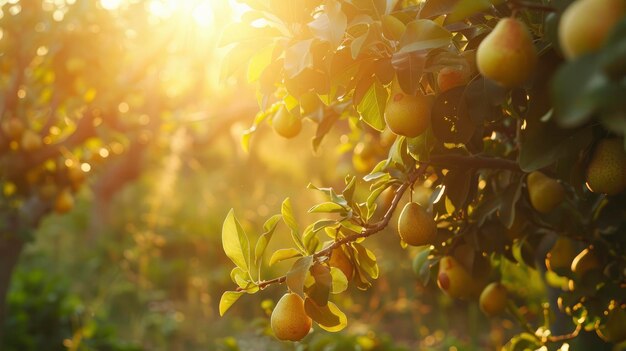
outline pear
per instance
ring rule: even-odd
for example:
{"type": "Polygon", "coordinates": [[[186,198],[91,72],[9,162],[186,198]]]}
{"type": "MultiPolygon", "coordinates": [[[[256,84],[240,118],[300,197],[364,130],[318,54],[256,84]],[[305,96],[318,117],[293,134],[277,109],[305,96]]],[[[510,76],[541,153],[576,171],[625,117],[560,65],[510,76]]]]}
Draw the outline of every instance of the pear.
{"type": "Polygon", "coordinates": [[[474,279],[464,267],[452,256],[445,256],[441,258],[439,265],[439,270],[437,278],[437,283],[442,291],[451,297],[456,298],[465,299],[471,297],[474,292],[474,279]]]}
{"type": "Polygon", "coordinates": [[[565,191],[562,185],[557,181],[547,176],[539,171],[534,171],[527,176],[527,186],[531,204],[538,212],[546,214],[550,212],[560,204],[565,198],[565,191]]]}
{"type": "Polygon", "coordinates": [[[349,282],[353,278],[354,268],[347,254],[339,247],[333,249],[330,256],[329,263],[330,267],[335,267],[341,270],[346,277],[349,282]]]}
{"type": "Polygon", "coordinates": [[[467,85],[470,79],[469,73],[467,70],[456,67],[445,67],[439,71],[437,75],[437,83],[440,92],[444,92],[452,89],[456,87],[467,85]]]}
{"type": "Polygon", "coordinates": [[[624,149],[624,141],[620,138],[609,138],[599,142],[594,152],[587,169],[587,184],[591,191],[598,193],[604,193],[610,195],[615,195],[622,192],[626,189],[626,152],[624,149]]]}
{"type": "Polygon", "coordinates": [[[306,314],[303,299],[297,294],[292,292],[288,292],[279,300],[271,314],[270,321],[271,327],[276,337],[281,340],[298,341],[305,337],[310,331],[312,324],[312,319],[306,314]]]}
{"type": "Polygon", "coordinates": [[[570,269],[572,262],[576,256],[577,252],[575,248],[575,242],[571,239],[562,236],[557,239],[555,243],[548,253],[547,253],[545,261],[547,269],[554,272],[561,271],[565,269],[570,269]]]}
{"type": "Polygon", "coordinates": [[[514,18],[504,18],[498,22],[492,32],[487,35],[479,45],[477,50],[476,57],[478,70],[483,76],[492,80],[505,87],[512,88],[520,85],[529,79],[537,64],[538,56],[531,34],[524,23],[514,18]]]}
{"type": "Polygon", "coordinates": [[[626,340],[626,309],[623,308],[615,304],[611,304],[608,312],[608,316],[605,324],[601,326],[596,329],[596,333],[604,340],[616,344],[626,340]]]}
{"type": "Polygon", "coordinates": [[[561,48],[566,58],[573,59],[583,54],[596,51],[603,46],[612,30],[615,26],[626,13],[626,1],[622,0],[577,0],[570,4],[565,10],[562,15],[559,23],[558,34],[561,48]]]}
{"type": "Polygon", "coordinates": [[[277,134],[288,139],[296,136],[300,133],[302,126],[301,119],[294,116],[283,106],[281,106],[274,116],[272,120],[272,125],[277,134]]]}
{"type": "Polygon", "coordinates": [[[398,221],[398,232],[403,241],[410,245],[417,246],[435,244],[437,233],[436,221],[435,223],[433,216],[426,211],[422,206],[415,202],[411,202],[406,204],[400,214],[398,221]]]}
{"type": "Polygon", "coordinates": [[[416,137],[423,133],[430,125],[431,117],[431,111],[434,100],[431,96],[424,95],[418,92],[416,95],[408,95],[401,91],[392,92],[391,98],[387,103],[384,113],[384,118],[390,130],[396,134],[408,137],[416,137]]]}
{"type": "Polygon", "coordinates": [[[597,256],[594,251],[589,248],[586,248],[577,255],[573,260],[571,264],[571,271],[581,277],[587,272],[600,267],[600,262],[597,256]]]}
{"type": "Polygon", "coordinates": [[[479,307],[487,316],[492,317],[501,314],[506,308],[508,296],[508,290],[503,284],[495,282],[497,283],[492,283],[486,286],[482,292],[479,299],[479,307]]]}

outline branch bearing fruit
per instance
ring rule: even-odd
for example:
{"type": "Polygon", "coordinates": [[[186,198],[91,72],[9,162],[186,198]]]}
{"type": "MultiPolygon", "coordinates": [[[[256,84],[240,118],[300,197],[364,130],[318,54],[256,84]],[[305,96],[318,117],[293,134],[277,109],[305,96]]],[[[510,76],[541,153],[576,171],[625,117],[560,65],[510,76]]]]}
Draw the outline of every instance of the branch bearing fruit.
{"type": "Polygon", "coordinates": [[[487,316],[492,317],[503,313],[507,306],[508,292],[507,288],[503,284],[496,282],[497,283],[492,283],[486,286],[482,292],[479,298],[479,307],[487,316]]]}
{"type": "Polygon", "coordinates": [[[573,59],[584,54],[596,51],[603,46],[612,30],[619,21],[626,13],[626,2],[622,0],[577,0],[568,6],[563,13],[559,23],[558,34],[561,48],[566,58],[573,59]]]}
{"type": "Polygon", "coordinates": [[[289,292],[284,295],[280,299],[272,312],[270,320],[271,327],[276,337],[281,340],[298,341],[305,337],[309,332],[312,326],[312,319],[306,314],[303,300],[297,293],[289,292]]]}
{"type": "Polygon", "coordinates": [[[478,70],[483,76],[492,80],[505,87],[513,88],[520,85],[529,79],[537,64],[538,56],[532,37],[528,29],[524,23],[514,18],[504,18],[499,21],[491,33],[486,36],[480,44],[477,50],[476,57],[478,70]]]}
{"type": "Polygon", "coordinates": [[[427,245],[431,245],[436,241],[437,231],[436,223],[431,215],[421,206],[415,202],[411,202],[406,204],[400,214],[398,221],[398,232],[403,241],[410,245],[416,246],[427,245]]]}
{"type": "Polygon", "coordinates": [[[622,138],[605,139],[599,142],[588,165],[586,177],[588,186],[590,190],[596,193],[602,193],[610,195],[615,195],[623,192],[626,188],[626,152],[624,149],[624,143],[622,138]]]}
{"type": "Polygon", "coordinates": [[[527,185],[530,201],[532,205],[538,212],[546,214],[550,212],[560,204],[565,198],[565,190],[559,182],[547,176],[539,171],[534,171],[527,176],[527,185]]]}
{"type": "Polygon", "coordinates": [[[272,120],[272,125],[276,133],[283,137],[288,138],[292,138],[298,135],[302,128],[302,123],[300,119],[293,115],[283,106],[281,106],[274,116],[272,120]]]}
{"type": "Polygon", "coordinates": [[[408,95],[400,91],[392,92],[391,98],[387,103],[385,108],[384,117],[388,127],[392,131],[396,134],[408,137],[416,137],[423,133],[430,125],[431,119],[431,111],[433,103],[433,98],[422,94],[418,92],[416,95],[408,95]]]}

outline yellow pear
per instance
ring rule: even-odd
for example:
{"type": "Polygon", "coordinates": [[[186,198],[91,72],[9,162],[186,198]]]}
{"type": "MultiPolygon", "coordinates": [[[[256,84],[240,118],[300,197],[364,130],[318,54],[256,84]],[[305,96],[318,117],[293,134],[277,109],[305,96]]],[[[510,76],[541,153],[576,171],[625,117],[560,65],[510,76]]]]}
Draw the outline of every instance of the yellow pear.
{"type": "Polygon", "coordinates": [[[608,312],[608,316],[605,324],[601,326],[596,329],[596,333],[604,340],[608,342],[615,343],[619,343],[626,340],[626,309],[623,308],[612,303],[608,312]]]}
{"type": "Polygon", "coordinates": [[[439,265],[439,270],[437,278],[437,283],[441,290],[448,295],[455,298],[465,299],[471,297],[474,293],[474,286],[475,286],[473,278],[465,268],[452,256],[445,256],[441,258],[439,265]]]}
{"type": "Polygon", "coordinates": [[[283,106],[281,106],[274,116],[272,120],[272,125],[276,133],[286,138],[292,138],[296,136],[300,133],[302,127],[302,123],[300,118],[294,116],[283,106]]]}
{"type": "Polygon", "coordinates": [[[556,241],[548,253],[547,253],[545,262],[547,269],[554,271],[566,269],[570,269],[572,262],[577,255],[577,251],[575,247],[575,242],[571,239],[561,236],[556,241]]]}
{"type": "Polygon", "coordinates": [[[573,260],[571,264],[571,271],[576,274],[582,277],[586,273],[591,270],[596,269],[600,267],[600,260],[592,249],[586,248],[577,255],[573,260]]]}
{"type": "Polygon", "coordinates": [[[62,214],[69,212],[74,206],[74,199],[71,193],[68,189],[64,189],[57,196],[54,203],[54,209],[57,213],[62,214]]]}
{"type": "Polygon", "coordinates": [[[603,46],[606,41],[608,36],[617,23],[626,13],[626,1],[622,0],[577,0],[570,4],[563,13],[559,23],[558,34],[561,48],[566,58],[573,59],[583,54],[596,51],[603,46]]]}
{"type": "Polygon", "coordinates": [[[400,214],[398,221],[398,232],[403,241],[410,245],[417,246],[434,244],[437,236],[437,228],[433,216],[426,211],[422,206],[415,202],[411,202],[406,204],[400,214]]]}
{"type": "Polygon", "coordinates": [[[41,138],[38,134],[31,130],[27,130],[23,132],[21,140],[21,145],[22,149],[29,152],[30,151],[34,151],[42,147],[42,142],[41,138]]]}
{"type": "Polygon", "coordinates": [[[610,195],[615,195],[622,192],[626,189],[626,152],[624,149],[624,141],[620,138],[611,138],[600,141],[595,149],[592,157],[587,169],[587,184],[591,191],[598,193],[604,193],[610,195]]]}
{"type": "Polygon", "coordinates": [[[437,75],[437,84],[441,93],[453,89],[453,88],[466,85],[470,81],[469,71],[456,67],[445,67],[439,71],[437,75]]]}
{"type": "Polygon", "coordinates": [[[492,32],[487,35],[479,45],[476,54],[477,65],[478,69],[483,76],[492,80],[505,87],[515,87],[520,85],[529,79],[535,68],[538,60],[538,55],[534,45],[532,36],[524,23],[514,18],[503,18],[496,25],[492,32]]]}
{"type": "Polygon", "coordinates": [[[508,296],[508,290],[503,284],[495,282],[497,283],[492,283],[486,286],[482,292],[479,299],[479,307],[487,316],[492,317],[501,314],[506,309],[508,296]]]}
{"type": "Polygon", "coordinates": [[[312,319],[306,314],[303,299],[295,293],[289,292],[282,296],[272,312],[270,320],[271,327],[276,337],[281,340],[299,341],[309,333],[312,325],[312,319]]]}
{"type": "Polygon", "coordinates": [[[431,96],[424,95],[418,92],[416,95],[408,95],[401,91],[394,91],[385,108],[384,118],[390,130],[396,134],[408,137],[415,137],[421,134],[430,126],[431,116],[431,111],[434,100],[431,96]]]}
{"type": "Polygon", "coordinates": [[[530,201],[532,205],[538,212],[546,214],[550,212],[560,204],[565,198],[565,190],[559,182],[547,176],[539,171],[534,171],[527,176],[527,185],[530,201]]]}
{"type": "Polygon", "coordinates": [[[335,267],[341,270],[346,277],[349,282],[353,278],[354,268],[347,254],[339,247],[333,249],[330,256],[329,263],[330,267],[335,267]]]}

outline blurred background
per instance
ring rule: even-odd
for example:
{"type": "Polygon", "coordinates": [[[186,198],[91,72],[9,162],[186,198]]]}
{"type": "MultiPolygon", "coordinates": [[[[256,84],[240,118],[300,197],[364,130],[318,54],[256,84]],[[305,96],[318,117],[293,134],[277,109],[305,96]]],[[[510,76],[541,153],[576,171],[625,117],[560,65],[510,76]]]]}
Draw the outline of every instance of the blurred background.
{"type": "MultiPolygon", "coordinates": [[[[323,199],[321,192],[306,189],[307,185],[342,187],[345,175],[366,171],[387,153],[362,156],[364,145],[379,142],[366,133],[354,133],[348,121],[340,121],[316,153],[311,147],[315,126],[307,120],[301,134],[289,140],[278,137],[266,123],[259,126],[246,153],[240,139],[259,110],[254,86],[247,83],[246,63],[221,60],[228,48],[217,45],[223,28],[245,14],[246,6],[231,0],[0,0],[0,85],[8,91],[19,76],[17,108],[35,128],[63,131],[75,129],[75,112],[93,108],[113,132],[103,132],[87,140],[80,149],[67,151],[79,158],[87,177],[75,193],[75,204],[70,212],[46,216],[31,237],[13,274],[8,293],[2,351],[71,350],[496,350],[518,331],[508,318],[487,319],[472,302],[454,301],[440,293],[435,285],[421,286],[413,273],[412,261],[417,251],[401,248],[394,228],[389,228],[365,243],[377,255],[382,274],[369,291],[360,291],[353,287],[336,299],[349,318],[349,327],[338,334],[317,330],[300,343],[280,343],[271,336],[268,313],[286,288],[275,285],[256,295],[243,297],[221,318],[217,309],[221,293],[234,288],[229,276],[232,264],[221,250],[221,224],[232,207],[248,234],[255,239],[268,217],[279,212],[283,199],[290,196],[299,224],[311,223],[315,218],[305,212],[323,199]]],[[[535,274],[523,267],[503,263],[517,298],[530,301],[528,314],[539,314],[544,288],[535,274]]],[[[282,224],[269,250],[284,247],[290,235],[282,224]]],[[[290,261],[268,268],[266,277],[282,275],[290,261]]]]}

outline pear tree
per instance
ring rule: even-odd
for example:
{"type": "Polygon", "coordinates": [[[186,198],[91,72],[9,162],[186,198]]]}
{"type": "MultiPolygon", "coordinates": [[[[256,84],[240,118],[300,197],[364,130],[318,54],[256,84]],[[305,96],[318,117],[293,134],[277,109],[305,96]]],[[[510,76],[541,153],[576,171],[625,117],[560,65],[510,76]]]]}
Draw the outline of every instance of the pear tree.
{"type": "MultiPolygon", "coordinates": [[[[506,350],[555,348],[577,339],[583,331],[590,331],[609,343],[626,340],[624,319],[626,302],[625,135],[626,97],[626,3],[621,0],[475,0],[375,1],[341,0],[241,1],[250,7],[249,15],[224,33],[222,44],[230,46],[229,62],[247,62],[247,77],[256,84],[260,111],[242,137],[244,148],[254,147],[254,132],[266,124],[297,126],[280,135],[291,138],[310,137],[313,151],[324,147],[323,140],[332,137],[331,130],[349,130],[348,151],[360,156],[365,144],[383,152],[368,154],[368,169],[347,173],[343,187],[309,184],[310,190],[323,192],[327,200],[312,206],[308,212],[325,216],[304,226],[297,221],[289,198],[265,224],[253,244],[232,210],[223,222],[222,235],[224,250],[235,266],[232,271],[233,289],[222,294],[219,313],[223,314],[241,297],[271,288],[288,291],[289,309],[281,299],[271,320],[300,311],[307,315],[289,318],[293,330],[307,329],[308,318],[325,331],[341,331],[347,324],[346,314],[333,301],[333,295],[345,293],[348,284],[363,290],[370,288],[380,274],[376,255],[367,247],[368,238],[388,228],[398,231],[402,245],[421,245],[413,266],[421,284],[436,284],[448,296],[475,302],[491,317],[505,312],[519,322],[522,332],[507,343],[506,350]],[[498,282],[504,260],[558,275],[567,282],[557,300],[545,301],[545,322],[530,321],[505,285],[498,282]],[[277,226],[287,226],[293,242],[278,251],[266,252],[277,226]],[[553,312],[568,316],[570,332],[559,334],[551,332],[553,312]],[[270,263],[291,260],[291,268],[282,274],[267,276],[266,255],[270,263]],[[425,188],[430,196],[405,204],[402,196],[425,188]],[[314,135],[304,135],[301,122],[314,125],[314,135]],[[392,223],[393,214],[404,206],[398,223],[392,223]]],[[[300,340],[308,333],[285,334],[283,325],[273,331],[279,339],[300,340]]]]}

